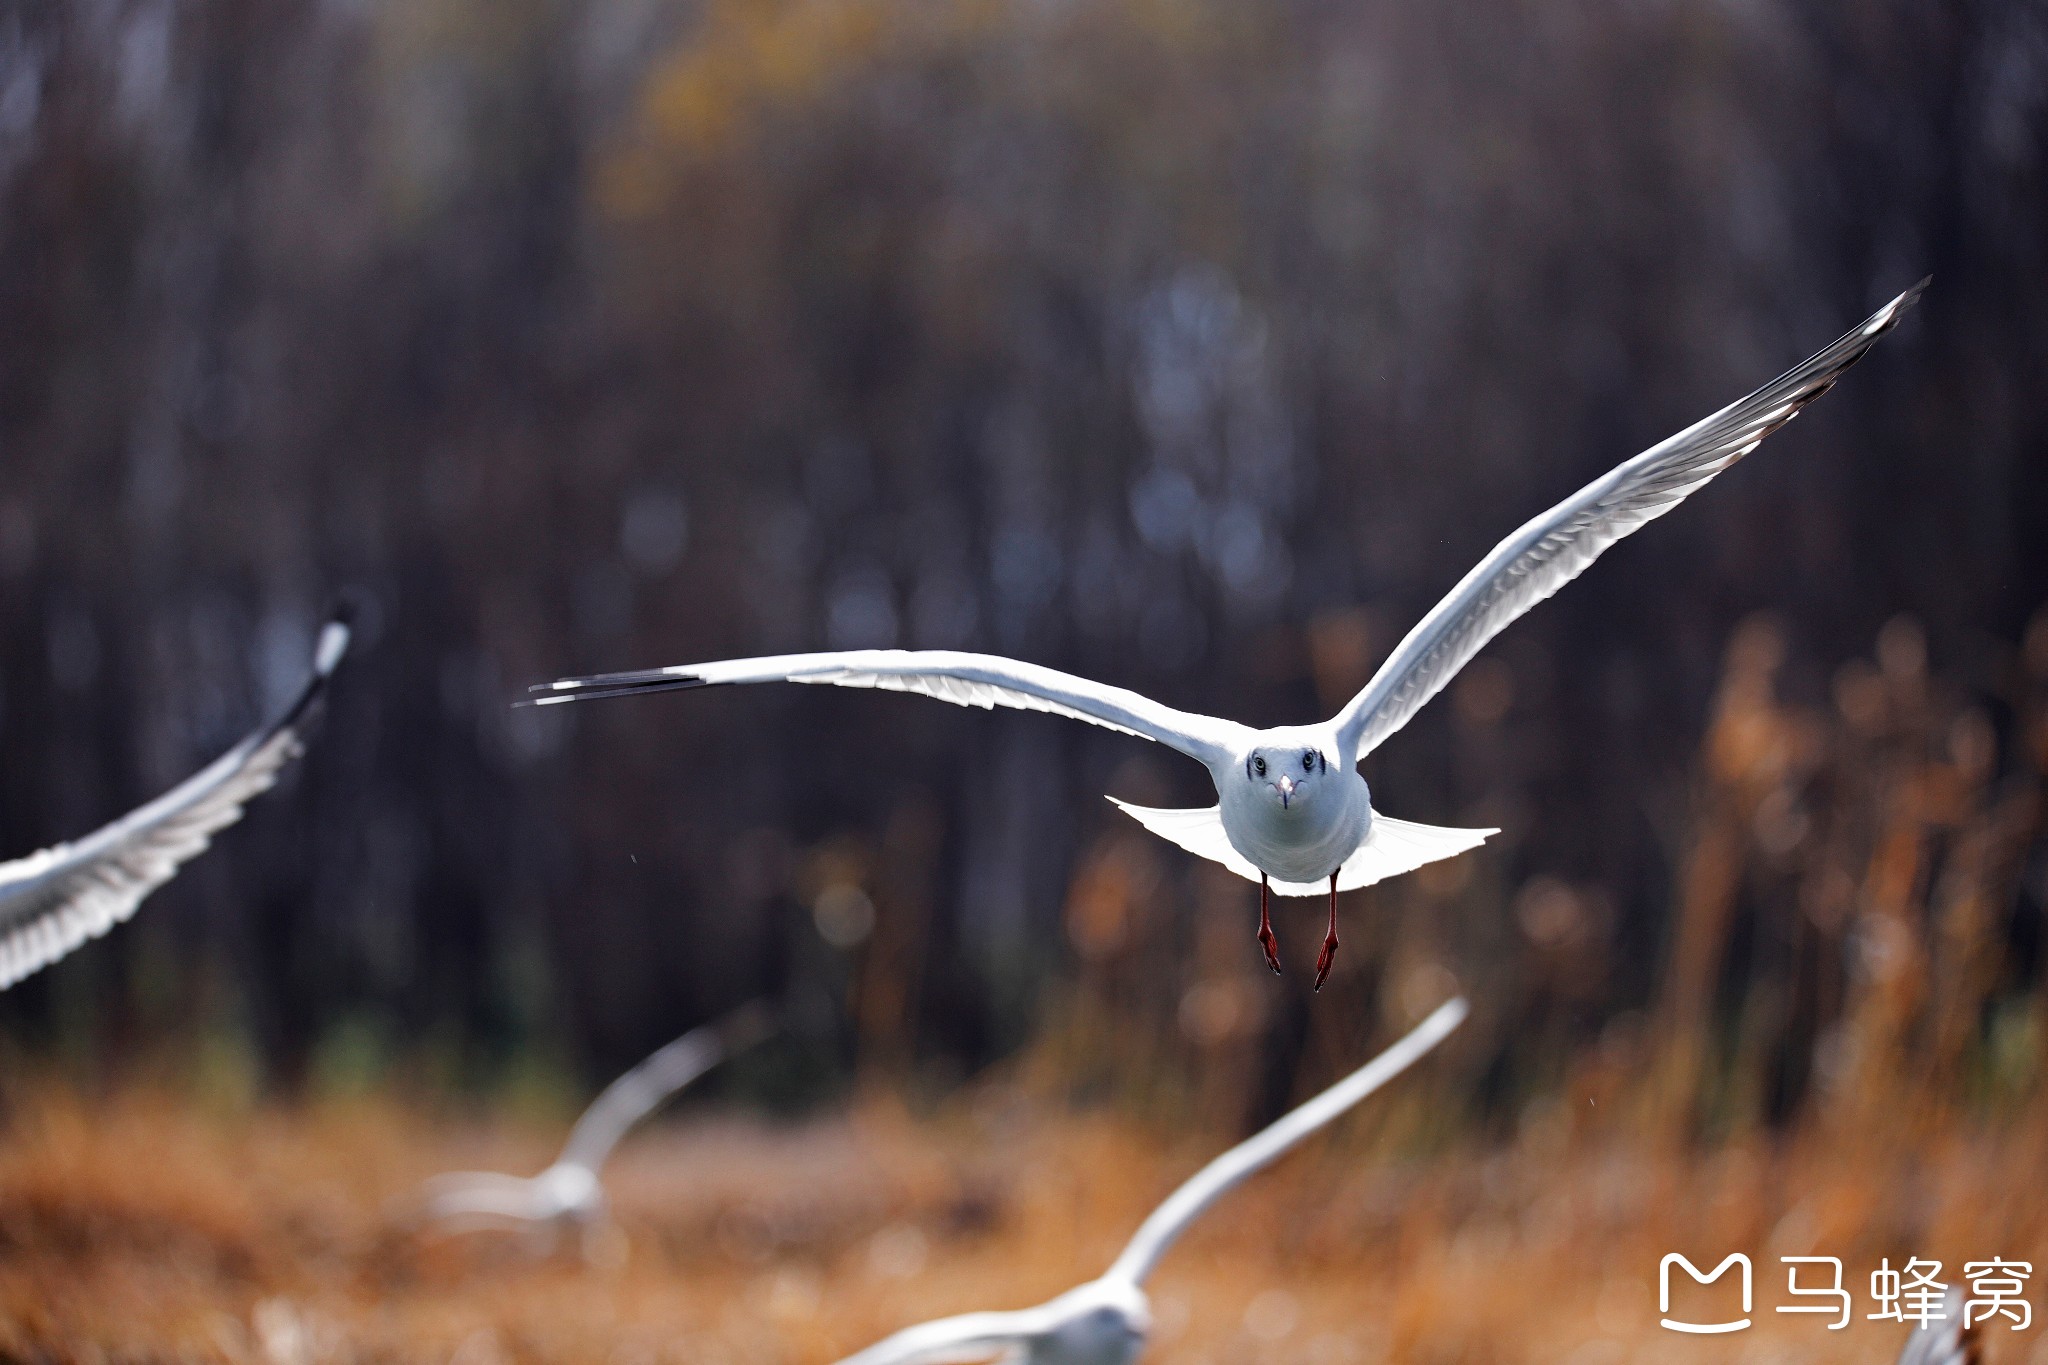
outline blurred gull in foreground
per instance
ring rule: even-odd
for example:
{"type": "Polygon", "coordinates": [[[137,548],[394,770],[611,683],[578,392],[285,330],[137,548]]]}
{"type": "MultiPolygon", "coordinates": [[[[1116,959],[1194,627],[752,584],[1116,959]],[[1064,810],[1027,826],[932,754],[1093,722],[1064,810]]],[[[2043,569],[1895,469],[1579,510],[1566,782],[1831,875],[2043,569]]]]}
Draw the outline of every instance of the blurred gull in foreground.
{"type": "Polygon", "coordinates": [[[970,1313],[910,1327],[843,1361],[840,1365],[932,1365],[999,1358],[1021,1365],[1124,1365],[1139,1355],[1150,1329],[1150,1310],[1142,1284],[1181,1233],[1224,1194],[1364,1099],[1435,1047],[1465,1019],[1469,1007],[1458,997],[1438,1008],[1415,1029],[1369,1063],[1249,1139],[1216,1158],[1185,1183],[1150,1215],[1107,1273],[1039,1306],[1022,1310],[970,1313]]]}
{"type": "Polygon", "coordinates": [[[608,1212],[598,1173],[625,1133],[723,1059],[763,1039],[773,1028],[770,1010],[757,1002],[740,1008],[720,1021],[697,1028],[669,1043],[608,1085],[577,1121],[558,1159],[547,1169],[532,1178],[489,1172],[455,1172],[435,1177],[425,1186],[421,1218],[454,1233],[487,1229],[527,1229],[538,1233],[549,1251],[563,1230],[574,1226],[584,1237],[586,1254],[590,1249],[588,1239],[608,1212]]]}
{"type": "Polygon", "coordinates": [[[1910,1336],[1898,1359],[1898,1365],[1980,1365],[1983,1355],[1978,1325],[1965,1326],[1963,1320],[1965,1309],[1964,1297],[1960,1289],[1952,1286],[1945,1295],[1944,1310],[1947,1316],[1920,1322],[1910,1336]]]}
{"type": "Polygon", "coordinates": [[[1336,895],[1473,848],[1496,830],[1438,828],[1379,816],[1355,764],[1400,729],[1499,631],[1584,571],[1609,546],[1665,512],[1745,455],[1834,384],[1919,297],[1924,279],[1838,341],[1758,390],[1628,461],[1528,523],[1502,542],[1411,630],[1361,692],[1327,723],[1257,730],[1231,721],[1175,710],[1136,693],[1000,656],[947,651],[871,650],[777,656],[568,678],[536,687],[538,706],[710,685],[783,681],[911,691],[962,705],[1010,707],[1059,714],[1162,743],[1205,764],[1219,795],[1218,807],[1170,811],[1116,803],[1161,837],[1261,884],[1260,941],[1272,970],[1279,972],[1268,895],[1329,895],[1329,923],[1315,974],[1320,989],[1337,951],[1336,895]]]}
{"type": "Polygon", "coordinates": [[[312,677],[280,718],[250,734],[218,760],[160,798],[74,843],[60,844],[0,866],[0,990],[10,986],[132,916],[143,900],[207,847],[213,834],[240,819],[245,803],[273,786],[283,768],[303,752],[306,728],[351,637],[344,612],[325,625],[315,646],[312,677]]]}

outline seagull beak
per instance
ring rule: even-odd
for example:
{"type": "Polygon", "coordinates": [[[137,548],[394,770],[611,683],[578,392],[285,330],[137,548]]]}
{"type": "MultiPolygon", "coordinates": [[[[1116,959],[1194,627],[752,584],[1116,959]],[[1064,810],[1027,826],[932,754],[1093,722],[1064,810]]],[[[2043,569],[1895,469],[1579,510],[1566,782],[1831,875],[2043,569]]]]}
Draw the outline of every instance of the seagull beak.
{"type": "Polygon", "coordinates": [[[1275,789],[1280,793],[1284,810],[1288,808],[1292,795],[1296,789],[1296,784],[1290,776],[1282,776],[1275,785],[1275,789]]]}

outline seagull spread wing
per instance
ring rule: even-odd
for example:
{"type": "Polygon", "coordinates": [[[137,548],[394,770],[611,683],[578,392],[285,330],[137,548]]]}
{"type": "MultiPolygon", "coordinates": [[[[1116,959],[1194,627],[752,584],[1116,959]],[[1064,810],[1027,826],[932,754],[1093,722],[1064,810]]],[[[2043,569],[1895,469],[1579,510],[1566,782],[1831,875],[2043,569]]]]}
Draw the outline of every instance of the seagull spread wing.
{"type": "Polygon", "coordinates": [[[348,627],[339,618],[325,626],[316,649],[313,677],[282,717],[245,738],[215,762],[163,796],[78,842],[57,845],[0,867],[0,989],[4,989],[130,917],[144,898],[207,847],[213,834],[240,819],[244,804],[276,783],[279,772],[303,750],[305,722],[349,643],[348,627]]]}
{"type": "Polygon", "coordinates": [[[664,1102],[727,1056],[764,1036],[769,1026],[766,1009],[751,1005],[718,1022],[695,1029],[669,1043],[608,1085],[579,1119],[566,1142],[558,1164],[579,1166],[595,1175],[623,1135],[664,1102]]]}
{"type": "Polygon", "coordinates": [[[964,1362],[1016,1357],[1028,1339],[1043,1332],[1049,1327],[1042,1310],[976,1312],[935,1320],[904,1329],[841,1361],[838,1365],[960,1365],[964,1362]]]}
{"type": "Polygon", "coordinates": [[[1963,1325],[1965,1300],[1959,1287],[1950,1287],[1945,1295],[1944,1310],[1946,1316],[1921,1322],[1909,1336],[1897,1365],[1979,1365],[1983,1357],[1979,1322],[1967,1327],[1963,1325]]]}
{"type": "Polygon", "coordinates": [[[1232,722],[1175,710],[1138,694],[1039,666],[998,656],[950,651],[867,650],[765,657],[564,679],[535,687],[531,704],[541,705],[712,685],[783,681],[914,692],[957,704],[987,708],[998,706],[1051,713],[1160,742],[1206,763],[1231,760],[1253,732],[1232,722]]]}
{"type": "Polygon", "coordinates": [[[1436,1046],[1463,1022],[1469,1011],[1463,997],[1448,1000],[1408,1034],[1364,1066],[1244,1142],[1222,1154],[1189,1179],[1147,1218],[1104,1278],[1141,1284],[1179,1235],[1217,1199],[1384,1085],[1436,1046]]]}
{"type": "Polygon", "coordinates": [[[1356,760],[1400,729],[1498,632],[1584,571],[1609,546],[1670,509],[1750,451],[1836,382],[1916,300],[1928,282],[1923,279],[1832,345],[1746,397],[1638,455],[1527,524],[1497,546],[1403,640],[1371,680],[1337,717],[1340,747],[1356,760]]]}
{"type": "Polygon", "coordinates": [[[524,1225],[546,1221],[552,1213],[534,1180],[492,1172],[454,1172],[432,1178],[424,1188],[423,1213],[428,1220],[454,1225],[455,1229],[524,1225]]]}

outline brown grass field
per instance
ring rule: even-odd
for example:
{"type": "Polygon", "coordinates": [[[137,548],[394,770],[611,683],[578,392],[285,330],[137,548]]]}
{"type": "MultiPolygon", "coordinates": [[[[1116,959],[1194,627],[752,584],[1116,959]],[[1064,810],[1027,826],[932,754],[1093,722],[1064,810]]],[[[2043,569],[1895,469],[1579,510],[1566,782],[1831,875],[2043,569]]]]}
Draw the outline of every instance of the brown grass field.
{"type": "MultiPolygon", "coordinates": [[[[1934,679],[1911,623],[1888,626],[1872,660],[1843,667],[1825,707],[1780,700],[1781,635],[1762,620],[1732,640],[1683,841],[1662,978],[1647,1008],[1610,1013],[1596,1035],[1559,1031],[1574,1002],[1596,999],[1611,965],[1597,891],[1536,876],[1511,895],[1487,874],[1419,875],[1379,888],[1310,1024],[1295,1097],[1334,1080],[1465,980],[1479,1009],[1438,1054],[1225,1201],[1170,1253],[1153,1282],[1155,1361],[1372,1365],[1382,1362],[1891,1361],[1905,1333],[1867,1316],[1879,1261],[1937,1258],[1952,1285],[1966,1262],[1998,1257],[2048,1268],[2048,1096],[2037,1080],[2048,1015],[2036,969],[2011,951],[2024,878],[2043,865],[2043,778],[2048,775],[2048,612],[2024,644],[1968,689],[1934,679]],[[1658,1263],[1675,1251],[1705,1268],[1739,1250],[1755,1261],[1754,1326],[1723,1338],[1682,1337],[1659,1327],[1658,1263]],[[1856,1317],[1845,1331],[1791,1314],[1783,1256],[1839,1256],[1856,1317]],[[1537,1057],[1509,1122],[1473,1104],[1490,1057],[1537,1057]],[[1490,926],[1518,925],[1522,944],[1489,958],[1452,948],[1490,926]],[[1743,916],[1773,933],[1732,967],[1743,916]],[[1996,726],[1974,698],[1989,687],[2009,718],[1996,726]]],[[[499,1237],[425,1238],[408,1226],[408,1199],[427,1175],[457,1168],[535,1172],[551,1157],[563,1123],[452,1114],[430,1085],[380,1084],[352,1098],[265,1101],[194,1084],[192,1067],[128,1063],[88,1087],[39,1061],[0,1074],[0,1358],[52,1362],[220,1361],[819,1365],[929,1316],[1032,1304],[1097,1273],[1172,1185],[1244,1132],[1280,990],[1248,954],[1241,916],[1206,915],[1174,990],[1160,992],[1156,880],[1142,844],[1110,842],[1084,859],[1066,908],[1077,968],[1048,995],[1055,1026],[1024,1056],[929,1105],[899,1067],[911,981],[882,921],[849,1002],[872,1068],[849,1104],[793,1125],[697,1108],[628,1139],[608,1174],[618,1225],[588,1260],[499,1237]]],[[[2048,1324],[1993,1322],[1985,1358],[2048,1365],[2048,1324]]],[[[1725,1318],[1727,1283],[1675,1293],[1674,1315],[1725,1318]]]]}
{"type": "MultiPolygon", "coordinates": [[[[425,1239],[407,1230],[405,1199],[425,1175],[462,1166],[535,1170],[551,1156],[551,1133],[435,1124],[381,1101],[337,1103],[219,1117],[142,1088],[91,1102],[58,1087],[15,1105],[0,1152],[0,1353],[11,1359],[67,1361],[219,1360],[294,1365],[363,1360],[491,1362],[826,1362],[925,1316],[1032,1303],[1101,1270],[1140,1219],[1214,1144],[1168,1143],[1125,1120],[1048,1113],[1011,1091],[987,1090],[924,1122],[882,1099],[791,1128],[717,1116],[657,1126],[622,1148],[611,1179],[620,1231],[588,1261],[496,1235],[425,1239]]],[[[1897,1324],[1865,1322],[1867,1276],[1880,1255],[1939,1257],[1948,1268],[1990,1256],[2048,1261],[2048,1205],[2040,1191],[2048,1129],[2037,1112],[1993,1135],[1903,1121],[1679,1154],[1620,1137],[1617,1126],[1549,1111],[1500,1147],[1451,1146],[1416,1156],[1424,1081],[1315,1141],[1234,1195],[1172,1253],[1154,1281],[1154,1360],[1372,1365],[1376,1361],[1890,1360],[1903,1337],[1897,1324]],[[1739,1248],[1757,1261],[1757,1326],[1732,1338],[1683,1339],[1657,1327],[1656,1266],[1673,1249],[1706,1265],[1739,1248]],[[1779,1254],[1842,1256],[1858,1319],[1846,1332],[1771,1310],[1787,1300],[1779,1254]]],[[[1988,1339],[1990,1361],[2048,1361],[2048,1331],[1996,1328],[1988,1339]]],[[[1675,1304],[1713,1312],[1703,1289],[1675,1304]]]]}

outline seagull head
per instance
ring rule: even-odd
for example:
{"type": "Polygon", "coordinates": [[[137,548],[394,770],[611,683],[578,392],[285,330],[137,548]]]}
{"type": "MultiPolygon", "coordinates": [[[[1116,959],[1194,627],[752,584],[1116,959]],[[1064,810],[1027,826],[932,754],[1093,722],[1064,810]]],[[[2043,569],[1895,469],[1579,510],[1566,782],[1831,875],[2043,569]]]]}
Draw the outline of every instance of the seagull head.
{"type": "Polygon", "coordinates": [[[1246,753],[1241,765],[1242,778],[1254,789],[1255,795],[1283,811],[1292,812],[1313,804],[1319,793],[1331,781],[1330,744],[1304,736],[1298,740],[1286,737],[1275,742],[1263,742],[1246,753]]]}
{"type": "Polygon", "coordinates": [[[1034,1365],[1127,1365],[1139,1356],[1152,1326],[1148,1300],[1141,1287],[1126,1280],[1106,1277],[1080,1286],[1045,1304],[1042,1310],[1048,1320],[1046,1328],[1026,1341],[1025,1358],[1034,1365]]]}

